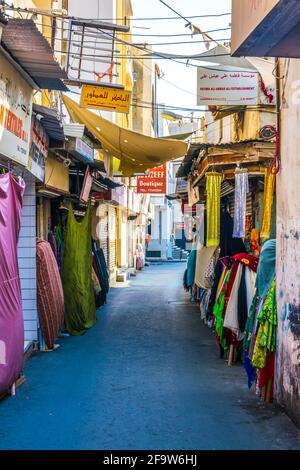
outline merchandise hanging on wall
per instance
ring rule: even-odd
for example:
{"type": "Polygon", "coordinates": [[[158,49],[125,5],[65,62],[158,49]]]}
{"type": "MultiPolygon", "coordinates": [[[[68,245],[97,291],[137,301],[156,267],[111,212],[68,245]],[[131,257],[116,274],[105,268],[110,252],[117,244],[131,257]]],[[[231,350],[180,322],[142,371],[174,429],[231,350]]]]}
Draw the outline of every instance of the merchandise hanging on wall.
{"type": "Polygon", "coordinates": [[[247,195],[249,192],[249,184],[248,173],[244,171],[237,170],[235,176],[235,208],[234,221],[233,238],[242,238],[245,236],[246,228],[246,215],[247,195]]]}
{"type": "Polygon", "coordinates": [[[220,212],[221,190],[222,175],[219,173],[212,172],[210,173],[206,173],[206,189],[207,197],[206,195],[207,221],[207,235],[206,246],[218,246],[220,242],[220,212]]]}
{"type": "Polygon", "coordinates": [[[260,233],[261,238],[266,240],[270,238],[271,227],[272,217],[272,211],[274,199],[275,186],[276,182],[276,174],[272,168],[267,168],[265,174],[265,178],[264,201],[264,205],[262,225],[261,230],[261,235],[260,233]]]}
{"type": "Polygon", "coordinates": [[[21,373],[23,365],[24,343],[24,327],[22,311],[21,291],[19,273],[17,253],[17,244],[19,235],[22,201],[25,188],[25,183],[20,179],[17,180],[12,174],[8,173],[0,176],[0,393],[8,391],[17,379],[21,373]]]}
{"type": "Polygon", "coordinates": [[[89,202],[86,213],[82,219],[78,222],[71,207],[69,209],[65,235],[65,241],[63,257],[62,274],[62,279],[65,301],[65,325],[70,334],[75,335],[80,335],[84,333],[96,323],[96,309],[92,278],[92,262],[91,239],[91,206],[89,202]]]}

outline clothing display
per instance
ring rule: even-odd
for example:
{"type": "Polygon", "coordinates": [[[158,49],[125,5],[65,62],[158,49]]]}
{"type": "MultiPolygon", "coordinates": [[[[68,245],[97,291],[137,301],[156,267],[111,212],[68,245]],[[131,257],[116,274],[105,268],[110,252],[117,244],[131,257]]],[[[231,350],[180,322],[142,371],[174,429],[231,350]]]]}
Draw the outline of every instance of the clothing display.
{"type": "Polygon", "coordinates": [[[188,289],[192,287],[194,283],[195,279],[196,262],[197,256],[197,250],[198,242],[195,240],[193,243],[191,251],[188,257],[187,266],[187,270],[186,277],[185,282],[186,280],[186,285],[188,289]]]}
{"type": "Polygon", "coordinates": [[[92,243],[93,261],[93,267],[98,278],[100,284],[101,290],[97,298],[97,308],[106,303],[108,291],[109,291],[109,275],[105,258],[103,250],[100,248],[98,249],[95,241],[93,239],[92,243]]]}
{"type": "Polygon", "coordinates": [[[206,185],[207,201],[206,205],[207,213],[207,220],[206,224],[207,228],[206,233],[207,233],[206,246],[218,246],[220,242],[220,201],[221,189],[222,175],[219,173],[212,172],[210,173],[206,173],[206,185]]]}
{"type": "Polygon", "coordinates": [[[24,329],[19,271],[18,265],[17,248],[20,226],[21,211],[25,184],[21,179],[17,179],[10,173],[0,175],[0,393],[8,391],[20,375],[23,367],[24,341],[24,329]]]}
{"type": "Polygon", "coordinates": [[[261,298],[265,298],[271,286],[273,280],[275,276],[276,264],[276,240],[268,240],[263,246],[260,257],[260,262],[258,268],[256,284],[258,295],[261,298]]]}
{"type": "Polygon", "coordinates": [[[37,243],[37,303],[40,325],[43,335],[45,343],[48,349],[53,349],[55,341],[64,322],[64,298],[62,285],[58,266],[50,244],[46,241],[38,238],[37,243]]]}
{"type": "Polygon", "coordinates": [[[218,254],[219,254],[217,246],[204,247],[198,246],[196,257],[196,265],[194,282],[196,286],[200,287],[204,289],[208,289],[212,287],[214,279],[214,273],[216,264],[218,260],[218,254]]]}
{"type": "Polygon", "coordinates": [[[69,209],[66,228],[62,270],[62,279],[65,301],[65,325],[70,334],[75,335],[81,335],[88,329],[93,326],[96,321],[96,310],[92,279],[92,263],[91,240],[91,206],[89,204],[85,215],[81,221],[77,221],[71,207],[69,209]]]}
{"type": "Polygon", "coordinates": [[[248,173],[244,171],[240,171],[238,170],[235,175],[235,208],[234,221],[233,238],[242,238],[245,236],[246,228],[246,213],[247,195],[249,191],[249,186],[248,173]]]}
{"type": "Polygon", "coordinates": [[[270,238],[271,227],[272,217],[272,211],[274,200],[274,196],[276,180],[276,175],[272,169],[266,169],[265,174],[264,202],[263,217],[262,222],[261,233],[260,235],[262,239],[266,239],[270,238]]]}

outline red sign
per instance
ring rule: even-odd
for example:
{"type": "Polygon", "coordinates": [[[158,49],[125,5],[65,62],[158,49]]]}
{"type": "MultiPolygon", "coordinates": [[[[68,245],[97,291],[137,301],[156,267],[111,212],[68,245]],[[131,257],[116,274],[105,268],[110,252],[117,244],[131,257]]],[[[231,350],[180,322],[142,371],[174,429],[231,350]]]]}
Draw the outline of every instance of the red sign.
{"type": "Polygon", "coordinates": [[[144,194],[166,194],[167,190],[167,163],[164,164],[150,170],[148,176],[141,176],[137,177],[137,193],[144,194]]]}

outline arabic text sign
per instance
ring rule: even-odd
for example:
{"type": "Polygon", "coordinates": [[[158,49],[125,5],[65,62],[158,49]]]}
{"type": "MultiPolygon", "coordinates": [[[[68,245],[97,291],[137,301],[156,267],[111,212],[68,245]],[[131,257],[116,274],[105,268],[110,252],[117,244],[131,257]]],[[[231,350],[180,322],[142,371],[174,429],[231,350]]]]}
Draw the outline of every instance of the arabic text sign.
{"type": "Polygon", "coordinates": [[[259,75],[256,71],[243,69],[239,70],[233,67],[224,66],[220,67],[198,67],[197,74],[197,105],[205,105],[218,106],[227,105],[257,105],[259,96],[259,75]]]}
{"type": "Polygon", "coordinates": [[[137,176],[137,193],[144,194],[166,194],[167,190],[167,164],[164,164],[150,170],[148,176],[137,176]]]}
{"type": "Polygon", "coordinates": [[[119,90],[115,88],[87,85],[83,85],[81,95],[81,99],[80,106],[87,108],[100,109],[108,111],[119,112],[128,114],[131,100],[131,92],[123,90],[119,90]]]}

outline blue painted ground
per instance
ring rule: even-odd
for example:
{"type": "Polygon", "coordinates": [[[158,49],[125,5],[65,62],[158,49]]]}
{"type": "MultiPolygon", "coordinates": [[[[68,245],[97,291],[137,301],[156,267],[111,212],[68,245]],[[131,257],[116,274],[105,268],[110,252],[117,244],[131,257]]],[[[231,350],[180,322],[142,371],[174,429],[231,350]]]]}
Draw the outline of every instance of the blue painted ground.
{"type": "Polygon", "coordinates": [[[0,449],[239,449],[300,449],[300,434],[284,414],[272,406],[264,407],[253,393],[247,390],[246,380],[242,367],[238,366],[228,369],[219,356],[213,335],[200,320],[197,308],[190,303],[181,286],[184,264],[170,263],[148,268],[131,281],[131,287],[114,289],[110,292],[108,305],[99,311],[98,324],[84,336],[59,339],[61,346],[56,352],[35,354],[27,363],[25,371],[27,382],[17,390],[17,396],[0,402],[0,449]]]}

